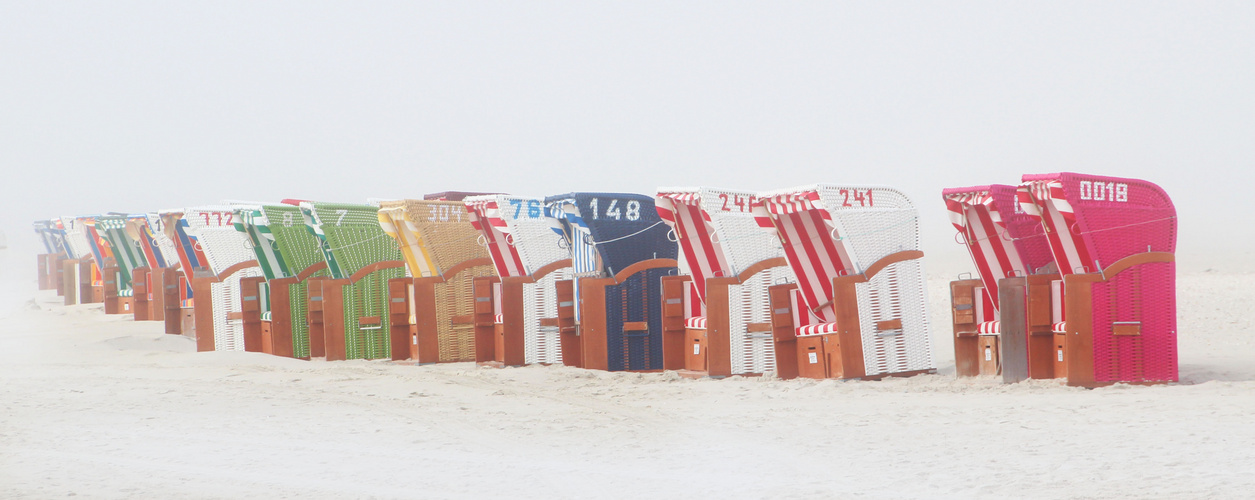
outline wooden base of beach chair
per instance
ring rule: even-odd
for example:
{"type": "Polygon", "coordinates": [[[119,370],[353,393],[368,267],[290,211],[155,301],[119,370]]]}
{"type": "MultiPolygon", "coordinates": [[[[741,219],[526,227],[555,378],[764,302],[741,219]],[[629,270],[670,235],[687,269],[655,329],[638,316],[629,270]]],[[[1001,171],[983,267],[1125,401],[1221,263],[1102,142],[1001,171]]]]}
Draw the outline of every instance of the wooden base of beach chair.
{"type": "Polygon", "coordinates": [[[79,259],[66,259],[61,261],[62,271],[60,275],[62,282],[61,288],[64,305],[73,305],[78,304],[81,291],[79,269],[81,265],[79,259]]]}
{"type": "Polygon", "coordinates": [[[325,302],[322,291],[322,284],[331,278],[325,277],[313,277],[308,280],[307,287],[307,319],[309,327],[310,345],[310,357],[321,358],[326,356],[325,324],[323,311],[325,302]]]}
{"type": "Polygon", "coordinates": [[[273,345],[264,347],[261,316],[262,312],[263,292],[262,288],[266,281],[265,277],[261,276],[242,278],[240,282],[240,295],[243,332],[244,350],[248,352],[263,352],[272,353],[273,345]]]}
{"type": "Polygon", "coordinates": [[[152,317],[151,301],[149,297],[149,271],[147,267],[138,267],[132,270],[132,283],[133,321],[149,321],[152,317]]]}
{"type": "MultiPolygon", "coordinates": [[[[580,283],[580,327],[582,367],[587,369],[610,370],[612,366],[610,361],[611,349],[609,342],[610,329],[614,327],[621,333],[625,345],[631,337],[646,338],[644,350],[648,351],[648,341],[651,337],[649,315],[657,315],[659,326],[662,318],[661,300],[656,304],[643,303],[646,316],[644,321],[624,321],[616,326],[608,323],[607,298],[607,288],[622,284],[639,273],[655,270],[673,269],[679,266],[676,260],[659,258],[641,261],[629,266],[610,278],[581,278],[580,283]]],[[[646,359],[645,363],[652,366],[631,368],[628,347],[615,345],[616,365],[622,365],[624,371],[663,371],[663,359],[646,359]]],[[[662,344],[662,332],[660,327],[654,341],[662,344]]],[[[664,345],[659,345],[661,351],[664,345]]]]}
{"type": "Polygon", "coordinates": [[[576,319],[576,310],[577,306],[574,295],[574,280],[559,280],[555,282],[558,306],[557,310],[558,316],[557,320],[560,338],[560,348],[562,353],[563,365],[568,366],[583,367],[583,349],[578,325],[576,319]]]}
{"type": "Polygon", "coordinates": [[[960,377],[972,377],[980,374],[980,349],[977,329],[981,319],[976,316],[976,288],[981,286],[981,281],[977,279],[956,280],[950,283],[950,289],[952,320],[952,326],[956,375],[960,377]]]}
{"type": "Polygon", "coordinates": [[[49,290],[56,289],[57,285],[55,281],[56,272],[55,267],[58,256],[58,254],[39,254],[37,257],[37,285],[39,290],[49,290]]]}

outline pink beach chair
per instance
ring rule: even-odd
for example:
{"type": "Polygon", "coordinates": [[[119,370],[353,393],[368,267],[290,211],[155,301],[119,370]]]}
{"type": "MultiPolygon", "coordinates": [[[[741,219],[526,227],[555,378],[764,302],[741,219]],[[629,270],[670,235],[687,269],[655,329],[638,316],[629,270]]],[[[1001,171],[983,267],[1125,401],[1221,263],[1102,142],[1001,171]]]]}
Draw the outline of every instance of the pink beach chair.
{"type": "Polygon", "coordinates": [[[1055,340],[1054,365],[1056,377],[1066,377],[1068,385],[1092,387],[1120,382],[1139,383],[1171,382],[1178,380],[1175,296],[1175,249],[1177,224],[1175,208],[1162,188],[1147,181],[1068,173],[1025,175],[1016,195],[1025,213],[1038,219],[1063,280],[1052,282],[1051,325],[1055,340]]]}

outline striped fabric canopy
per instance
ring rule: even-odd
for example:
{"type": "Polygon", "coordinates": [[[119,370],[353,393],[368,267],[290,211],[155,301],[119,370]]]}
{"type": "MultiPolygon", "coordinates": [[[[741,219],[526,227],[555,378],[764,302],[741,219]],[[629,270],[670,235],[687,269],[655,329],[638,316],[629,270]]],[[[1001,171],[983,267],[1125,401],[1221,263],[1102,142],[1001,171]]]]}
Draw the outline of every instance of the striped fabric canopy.
{"type": "Polygon", "coordinates": [[[160,215],[164,232],[174,243],[185,277],[190,281],[196,271],[202,269],[209,270],[209,264],[197,237],[188,232],[188,223],[183,217],[184,213],[181,209],[177,211],[161,211],[160,215]]]}
{"type": "Polygon", "coordinates": [[[296,275],[283,258],[279,250],[277,242],[269,226],[270,222],[260,206],[239,206],[236,211],[234,227],[247,235],[263,273],[267,280],[289,277],[296,275]]]}
{"type": "Polygon", "coordinates": [[[97,228],[96,217],[82,217],[78,219],[83,226],[92,255],[99,270],[104,268],[105,259],[113,257],[112,252],[107,243],[101,236],[97,228]]]}
{"type": "Polygon", "coordinates": [[[598,272],[597,250],[592,242],[592,234],[587,224],[582,217],[578,206],[574,198],[546,199],[546,210],[553,223],[552,230],[562,237],[571,250],[574,271],[581,274],[598,272]]]}
{"type": "Polygon", "coordinates": [[[831,305],[823,306],[833,298],[832,282],[835,277],[862,272],[861,266],[853,258],[848,243],[836,226],[819,193],[820,186],[808,188],[771,192],[760,195],[760,205],[754,209],[761,226],[775,227],[780,237],[786,257],[797,278],[801,296],[807,308],[823,322],[833,322],[837,318],[831,305]]]}
{"type": "Polygon", "coordinates": [[[1044,227],[1051,250],[1059,270],[1064,274],[1092,272],[1097,271],[1090,251],[1079,236],[1074,211],[1064,192],[1062,181],[1057,178],[1030,180],[1021,184],[1017,191],[1019,202],[1025,213],[1040,220],[1044,227]]]}
{"type": "Polygon", "coordinates": [[[998,280],[1016,275],[1025,275],[1028,271],[1012,239],[1008,236],[1006,224],[991,192],[991,186],[969,188],[947,189],[943,194],[951,222],[963,237],[977,270],[985,290],[996,311],[998,307],[998,280]]]}
{"type": "Polygon", "coordinates": [[[513,236],[509,227],[502,215],[499,204],[501,196],[476,196],[464,199],[469,214],[472,226],[483,234],[487,248],[494,264],[498,276],[505,277],[527,276],[530,272],[524,265],[517,246],[513,244],[513,236]]]}
{"type": "Polygon", "coordinates": [[[701,208],[701,193],[696,190],[668,190],[658,192],[655,198],[655,206],[660,218],[672,228],[679,242],[680,252],[686,263],[699,299],[704,303],[706,299],[706,278],[732,275],[724,250],[715,238],[715,228],[712,224],[710,216],[701,208]]]}
{"type": "Polygon", "coordinates": [[[130,237],[127,233],[128,220],[132,217],[143,217],[142,215],[134,216],[112,214],[96,218],[96,228],[101,237],[105,238],[111,248],[121,276],[121,281],[118,285],[119,289],[129,288],[132,280],[131,276],[133,269],[147,265],[144,255],[137,242],[130,237]]]}
{"type": "Polygon", "coordinates": [[[322,228],[322,222],[314,203],[310,202],[301,202],[299,205],[307,228],[319,241],[320,246],[327,264],[329,272],[334,279],[347,279],[348,277],[338,262],[331,249],[331,247],[322,228]]]}
{"type": "Polygon", "coordinates": [[[142,253],[149,268],[153,269],[167,266],[166,253],[161,247],[149,225],[148,213],[128,217],[126,231],[127,235],[139,248],[142,253]]]}
{"type": "Polygon", "coordinates": [[[413,222],[409,220],[405,206],[403,201],[381,202],[378,217],[382,230],[397,241],[411,274],[417,277],[431,277],[439,274],[436,266],[422,241],[421,234],[413,222]]]}

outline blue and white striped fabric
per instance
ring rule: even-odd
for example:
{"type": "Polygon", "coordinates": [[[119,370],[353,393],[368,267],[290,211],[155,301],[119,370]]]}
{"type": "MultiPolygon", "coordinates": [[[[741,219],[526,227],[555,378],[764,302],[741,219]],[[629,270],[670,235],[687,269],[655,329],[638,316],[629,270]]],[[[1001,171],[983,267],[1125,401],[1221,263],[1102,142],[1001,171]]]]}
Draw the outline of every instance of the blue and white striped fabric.
{"type": "Polygon", "coordinates": [[[576,200],[572,198],[552,199],[546,200],[546,210],[552,224],[552,229],[564,239],[571,250],[574,272],[580,274],[597,272],[597,250],[593,244],[590,230],[581,216],[576,200]]]}

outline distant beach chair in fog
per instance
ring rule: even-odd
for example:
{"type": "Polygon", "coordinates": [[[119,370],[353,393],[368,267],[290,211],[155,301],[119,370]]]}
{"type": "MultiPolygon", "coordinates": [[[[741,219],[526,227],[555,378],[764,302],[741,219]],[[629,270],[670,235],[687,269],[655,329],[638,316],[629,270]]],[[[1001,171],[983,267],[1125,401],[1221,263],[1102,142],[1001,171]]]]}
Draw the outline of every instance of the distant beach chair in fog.
{"type": "Polygon", "coordinates": [[[178,301],[176,273],[177,255],[173,241],[160,230],[160,216],[154,212],[127,217],[125,233],[139,249],[142,259],[141,265],[133,270],[132,280],[134,320],[139,321],[165,321],[167,309],[172,305],[177,309],[177,304],[167,304],[167,301],[178,301]]]}
{"type": "Polygon", "coordinates": [[[308,283],[309,307],[312,321],[311,332],[321,331],[324,341],[325,356],[328,361],[351,359],[407,359],[407,332],[397,330],[389,319],[389,281],[404,276],[402,256],[395,242],[381,228],[378,218],[378,208],[370,205],[309,202],[303,202],[299,205],[307,227],[318,240],[328,272],[327,279],[315,279],[308,283]]]}
{"type": "Polygon", "coordinates": [[[771,287],[772,326],[777,348],[777,371],[783,379],[798,376],[813,378],[876,378],[891,375],[911,375],[935,370],[929,335],[925,283],[919,240],[917,211],[904,194],[892,188],[838,185],[819,185],[760,193],[758,213],[765,227],[774,227],[798,283],[771,287]]]}
{"type": "Polygon", "coordinates": [[[327,265],[319,240],[306,226],[297,200],[286,200],[280,204],[265,204],[254,206],[236,206],[235,228],[247,234],[263,276],[246,278],[241,281],[243,301],[245,338],[257,343],[261,352],[280,356],[306,359],[326,356],[323,332],[311,336],[308,287],[311,279],[328,277],[327,265]]]}
{"type": "Polygon", "coordinates": [[[1005,381],[1012,382],[1028,378],[1053,378],[1053,366],[1050,361],[1052,337],[1049,324],[1030,321],[1050,312],[1050,282],[1059,279],[1050,251],[1037,219],[1017,209],[1016,186],[1004,185],[983,186],[944,189],[942,193],[952,225],[958,230],[958,239],[967,249],[977,270],[977,278],[956,280],[950,283],[951,311],[956,369],[957,376],[1002,375],[1005,381]],[[1000,313],[1002,301],[1012,301],[1024,304],[1011,310],[1030,310],[1030,314],[1013,314],[1004,318],[1000,313]]]}
{"type": "Polygon", "coordinates": [[[557,282],[559,302],[572,302],[579,308],[565,313],[559,310],[559,322],[571,315],[578,315],[579,335],[563,336],[563,342],[577,342],[576,346],[562,345],[564,365],[611,371],[654,371],[663,369],[662,277],[678,275],[677,245],[667,238],[668,228],[660,219],[651,196],[625,193],[570,193],[545,198],[546,206],[572,255],[575,280],[557,282]]]}
{"type": "Polygon", "coordinates": [[[462,201],[444,200],[401,200],[380,203],[379,224],[393,239],[394,248],[399,246],[411,276],[392,281],[389,290],[392,322],[400,328],[409,327],[409,356],[420,363],[474,361],[476,357],[474,279],[496,276],[486,248],[479,244],[480,234],[472,225],[470,215],[462,201]]]}
{"type": "MultiPolygon", "coordinates": [[[[1051,324],[1053,376],[1066,378],[1069,385],[1094,386],[1120,382],[1145,383],[1177,381],[1178,375],[1175,286],[1176,211],[1169,197],[1160,187],[1147,181],[1069,173],[1025,175],[1017,191],[1020,206],[1027,215],[1037,218],[1062,279],[1051,282],[1051,316],[1029,307],[1029,325],[1051,324]]],[[[1010,304],[1004,304],[1003,317],[1007,316],[1010,304]]]]}
{"type": "Polygon", "coordinates": [[[96,217],[96,229],[99,235],[107,241],[113,256],[110,265],[103,269],[105,287],[104,292],[104,308],[106,314],[134,314],[134,297],[135,291],[133,283],[134,271],[147,266],[146,258],[137,240],[128,235],[128,222],[133,219],[146,220],[142,214],[135,215],[112,213],[96,217]]]}
{"type": "Polygon", "coordinates": [[[70,257],[62,262],[62,270],[60,274],[62,281],[61,288],[65,305],[85,304],[101,301],[95,297],[98,271],[95,267],[92,247],[86,227],[85,221],[77,217],[66,217],[59,218],[59,224],[64,235],[65,246],[70,257]]]}
{"type": "Polygon", "coordinates": [[[234,208],[226,205],[196,207],[162,212],[163,222],[169,232],[175,235],[185,274],[191,282],[194,313],[194,330],[198,351],[244,351],[247,347],[244,339],[243,312],[240,283],[242,279],[262,275],[248,243],[247,236],[234,228],[234,208]]]}
{"type": "MultiPolygon", "coordinates": [[[[33,228],[42,245],[43,252],[37,255],[37,285],[39,290],[59,289],[58,280],[61,262],[66,256],[54,220],[41,220],[33,223],[33,228]]],[[[6,245],[3,239],[4,235],[0,234],[0,249],[4,249],[6,245]]]]}
{"type": "Polygon", "coordinates": [[[104,271],[106,267],[112,265],[112,251],[107,242],[102,237],[97,229],[96,221],[98,216],[81,216],[76,218],[76,224],[81,226],[85,240],[89,249],[89,255],[92,265],[90,274],[86,276],[81,276],[85,284],[87,279],[90,279],[90,284],[83,287],[86,292],[83,297],[91,295],[90,303],[103,303],[105,296],[105,283],[106,277],[104,271]]]}
{"type": "Polygon", "coordinates": [[[773,233],[760,227],[753,212],[757,199],[754,192],[702,188],[660,188],[655,198],[658,214],[671,228],[671,238],[678,241],[683,275],[663,277],[664,363],[666,369],[717,377],[741,374],[760,374],[776,370],[775,349],[770,320],[769,286],[794,281],[780,242],[773,233]]]}
{"type": "MultiPolygon", "coordinates": [[[[560,302],[556,283],[573,279],[572,260],[564,239],[553,230],[553,223],[546,214],[543,199],[497,195],[464,198],[473,227],[480,231],[483,243],[492,259],[496,275],[476,278],[474,282],[475,302],[476,362],[515,366],[538,363],[562,364],[561,337],[564,325],[568,335],[575,335],[574,317],[562,326],[559,317],[560,302]]],[[[567,297],[565,310],[573,310],[571,299],[567,297]]]]}

